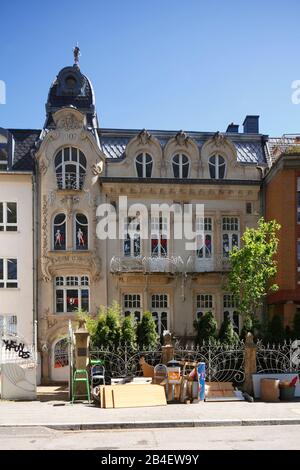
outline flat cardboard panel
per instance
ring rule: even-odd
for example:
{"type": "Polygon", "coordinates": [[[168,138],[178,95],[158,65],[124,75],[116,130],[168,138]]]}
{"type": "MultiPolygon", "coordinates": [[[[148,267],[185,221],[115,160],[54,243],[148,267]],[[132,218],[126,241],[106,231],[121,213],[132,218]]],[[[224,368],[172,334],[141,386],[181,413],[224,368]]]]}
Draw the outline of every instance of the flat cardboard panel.
{"type": "Polygon", "coordinates": [[[129,387],[126,385],[113,387],[112,392],[113,396],[114,408],[131,407],[154,406],[159,406],[166,405],[166,399],[165,395],[164,388],[159,385],[136,385],[135,387],[131,386],[129,387]]]}

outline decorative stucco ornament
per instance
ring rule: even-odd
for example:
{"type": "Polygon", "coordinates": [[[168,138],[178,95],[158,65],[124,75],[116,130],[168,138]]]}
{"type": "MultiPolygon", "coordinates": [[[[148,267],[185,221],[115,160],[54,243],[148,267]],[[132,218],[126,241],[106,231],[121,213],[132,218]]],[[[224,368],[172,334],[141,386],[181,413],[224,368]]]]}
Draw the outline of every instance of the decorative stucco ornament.
{"type": "Polygon", "coordinates": [[[95,176],[99,176],[103,171],[103,167],[104,167],[103,161],[101,161],[97,163],[92,166],[92,171],[95,176]]]}
{"type": "Polygon", "coordinates": [[[176,134],[175,138],[177,142],[178,145],[183,146],[187,146],[188,144],[189,138],[186,133],[182,130],[181,130],[176,134]]]}
{"type": "Polygon", "coordinates": [[[219,131],[215,133],[212,139],[213,143],[215,147],[224,147],[226,143],[226,138],[223,134],[222,136],[219,131]]]}
{"type": "Polygon", "coordinates": [[[58,120],[57,125],[57,129],[63,129],[67,131],[71,130],[78,129],[82,128],[82,124],[72,113],[68,113],[68,114],[58,120]]]}
{"type": "Polygon", "coordinates": [[[150,133],[145,129],[143,129],[138,135],[139,140],[142,145],[146,145],[150,142],[152,138],[150,133]]]}

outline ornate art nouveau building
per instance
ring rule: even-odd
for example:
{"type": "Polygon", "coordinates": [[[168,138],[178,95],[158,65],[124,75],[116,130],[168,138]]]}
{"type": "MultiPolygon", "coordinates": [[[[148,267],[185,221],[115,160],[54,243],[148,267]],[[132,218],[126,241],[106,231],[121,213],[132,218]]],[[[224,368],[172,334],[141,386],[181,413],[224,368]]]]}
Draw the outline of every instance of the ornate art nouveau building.
{"type": "Polygon", "coordinates": [[[260,192],[262,173],[261,169],[267,165],[265,151],[266,137],[259,133],[258,116],[247,116],[243,124],[243,132],[238,132],[238,125],[230,124],[225,132],[182,132],[104,129],[99,127],[95,105],[95,98],[91,82],[81,71],[76,58],[74,65],[61,70],[52,84],[47,99],[45,124],[41,131],[26,131],[19,160],[34,169],[36,183],[35,200],[36,212],[35,229],[36,239],[38,343],[42,356],[42,374],[45,380],[61,380],[67,377],[66,367],[56,367],[56,356],[61,349],[70,319],[74,320],[76,309],[81,308],[95,315],[100,305],[108,305],[115,299],[121,304],[124,314],[139,320],[144,310],[150,310],[156,320],[159,333],[168,328],[177,336],[193,336],[193,320],[207,310],[212,310],[219,324],[225,315],[229,315],[238,330],[241,326],[230,293],[224,290],[224,282],[228,268],[228,251],[240,242],[240,238],[246,226],[255,226],[261,211],[260,192]],[[185,238],[179,239],[174,238],[174,215],[187,203],[204,204],[204,217],[194,217],[192,221],[194,230],[203,233],[203,244],[197,249],[186,251],[185,238]],[[148,216],[148,239],[141,238],[141,219],[128,216],[121,218],[118,210],[120,196],[127,196],[129,205],[143,202],[147,208],[153,203],[175,205],[175,210],[168,219],[161,212],[156,216],[148,216]],[[123,234],[115,239],[100,239],[97,235],[97,207],[104,203],[110,203],[112,208],[109,218],[113,222],[116,208],[117,231],[123,234]],[[170,238],[166,237],[170,220],[170,238]]]}

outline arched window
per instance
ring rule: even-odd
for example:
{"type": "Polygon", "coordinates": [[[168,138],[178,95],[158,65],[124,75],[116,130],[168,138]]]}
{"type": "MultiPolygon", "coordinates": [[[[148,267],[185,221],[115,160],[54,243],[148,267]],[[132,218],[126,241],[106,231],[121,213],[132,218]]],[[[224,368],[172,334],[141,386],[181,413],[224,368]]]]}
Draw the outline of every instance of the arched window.
{"type": "Polygon", "coordinates": [[[210,177],[213,179],[223,179],[225,176],[226,165],[225,160],[221,155],[216,154],[216,155],[211,156],[209,159],[209,167],[210,177]]]}
{"type": "Polygon", "coordinates": [[[75,216],[75,235],[74,239],[76,240],[75,242],[76,250],[87,250],[88,248],[88,221],[87,217],[83,214],[78,212],[75,216]]]}
{"type": "Polygon", "coordinates": [[[152,174],[153,160],[151,155],[147,153],[140,153],[136,158],[136,169],[138,177],[151,177],[152,174]]]}
{"type": "Polygon", "coordinates": [[[55,158],[55,167],[57,180],[57,184],[59,189],[70,189],[77,190],[82,189],[84,183],[84,179],[86,172],[86,159],[84,155],[78,148],[72,147],[65,147],[58,152],[55,158]]]}
{"type": "Polygon", "coordinates": [[[64,213],[60,213],[55,216],[53,223],[53,249],[56,250],[66,250],[66,216],[64,213]]]}
{"type": "Polygon", "coordinates": [[[61,368],[69,365],[68,343],[68,342],[67,338],[63,338],[63,339],[57,341],[54,347],[54,368],[61,368]]]}
{"type": "Polygon", "coordinates": [[[189,158],[184,154],[175,154],[172,159],[173,173],[175,178],[187,178],[189,173],[189,165],[190,167],[189,158]]]}

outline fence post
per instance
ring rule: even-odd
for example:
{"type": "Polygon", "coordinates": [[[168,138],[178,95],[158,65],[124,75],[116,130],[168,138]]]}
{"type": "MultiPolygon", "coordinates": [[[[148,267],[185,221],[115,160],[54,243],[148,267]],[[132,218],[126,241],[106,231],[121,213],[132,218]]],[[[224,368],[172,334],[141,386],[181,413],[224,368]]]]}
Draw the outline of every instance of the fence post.
{"type": "Polygon", "coordinates": [[[257,370],[256,361],[257,346],[253,343],[253,337],[252,333],[248,332],[246,336],[245,346],[244,353],[244,362],[245,380],[243,386],[243,390],[251,395],[253,393],[253,389],[252,374],[256,373],[257,370]]]}
{"type": "Polygon", "coordinates": [[[166,332],[164,335],[164,344],[162,347],[162,358],[161,360],[162,364],[166,364],[170,361],[174,359],[174,353],[175,349],[172,343],[172,342],[171,334],[170,333],[166,331],[166,332]]]}

